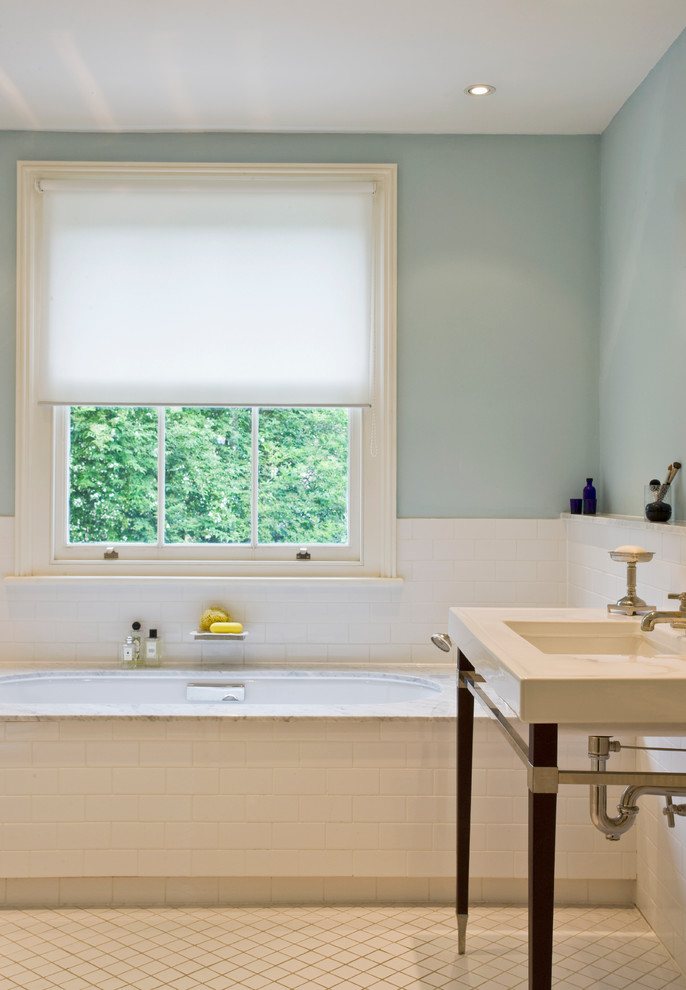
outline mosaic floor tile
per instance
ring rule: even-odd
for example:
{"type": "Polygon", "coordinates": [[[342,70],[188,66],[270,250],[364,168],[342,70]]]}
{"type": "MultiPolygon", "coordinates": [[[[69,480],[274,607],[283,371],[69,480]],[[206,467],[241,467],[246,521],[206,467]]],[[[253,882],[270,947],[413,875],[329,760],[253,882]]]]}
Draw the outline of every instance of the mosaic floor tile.
{"type": "MultiPolygon", "coordinates": [[[[403,990],[527,990],[527,917],[524,908],[474,908],[470,913],[466,956],[457,955],[453,909],[430,907],[353,908],[345,907],[58,909],[0,911],[0,990],[241,990],[301,990],[366,990],[372,988],[403,990]]],[[[554,990],[686,990],[686,979],[636,909],[558,909],[555,914],[554,990]]]]}

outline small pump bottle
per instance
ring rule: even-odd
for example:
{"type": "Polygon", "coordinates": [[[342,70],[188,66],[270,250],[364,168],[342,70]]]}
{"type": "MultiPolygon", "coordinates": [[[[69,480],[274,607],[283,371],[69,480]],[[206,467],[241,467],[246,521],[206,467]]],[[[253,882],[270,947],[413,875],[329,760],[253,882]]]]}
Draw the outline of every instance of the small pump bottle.
{"type": "Polygon", "coordinates": [[[144,665],[147,667],[158,667],[161,663],[161,643],[157,636],[157,629],[149,629],[149,635],[144,642],[144,665]]]}
{"type": "Polygon", "coordinates": [[[136,647],[132,636],[129,635],[121,646],[119,651],[121,667],[127,669],[135,668],[137,664],[136,659],[136,647]]]}

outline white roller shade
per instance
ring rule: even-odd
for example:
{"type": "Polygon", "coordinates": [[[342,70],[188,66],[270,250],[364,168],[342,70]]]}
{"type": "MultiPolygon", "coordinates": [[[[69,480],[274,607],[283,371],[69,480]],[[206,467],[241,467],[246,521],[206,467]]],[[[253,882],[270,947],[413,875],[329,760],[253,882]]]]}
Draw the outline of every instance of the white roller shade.
{"type": "Polygon", "coordinates": [[[42,239],[38,333],[38,401],[54,404],[271,405],[368,405],[371,399],[373,220],[373,183],[357,181],[313,182],[244,178],[238,180],[184,183],[98,181],[93,183],[47,182],[39,186],[42,239]]]}

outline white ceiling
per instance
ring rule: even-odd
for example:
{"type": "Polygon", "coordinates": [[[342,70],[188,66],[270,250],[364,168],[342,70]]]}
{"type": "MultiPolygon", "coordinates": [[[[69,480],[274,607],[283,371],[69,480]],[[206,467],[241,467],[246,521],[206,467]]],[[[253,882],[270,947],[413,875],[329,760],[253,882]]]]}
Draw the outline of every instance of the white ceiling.
{"type": "Polygon", "coordinates": [[[686,0],[295,0],[46,0],[0,0],[0,129],[104,131],[149,130],[466,133],[600,133],[686,25],[686,0]],[[465,96],[463,89],[474,81],[494,84],[497,94],[482,100],[465,96]]]}

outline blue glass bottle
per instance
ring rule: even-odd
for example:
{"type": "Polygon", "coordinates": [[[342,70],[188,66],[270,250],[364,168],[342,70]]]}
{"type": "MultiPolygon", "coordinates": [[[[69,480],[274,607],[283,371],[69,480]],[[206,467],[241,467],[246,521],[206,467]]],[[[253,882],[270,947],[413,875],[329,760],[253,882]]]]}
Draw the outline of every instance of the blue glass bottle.
{"type": "Polygon", "coordinates": [[[583,490],[583,514],[596,514],[596,507],[597,503],[596,498],[596,490],[592,483],[593,479],[588,477],[586,480],[586,485],[583,490]]]}

